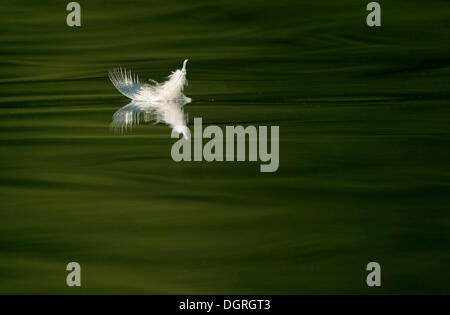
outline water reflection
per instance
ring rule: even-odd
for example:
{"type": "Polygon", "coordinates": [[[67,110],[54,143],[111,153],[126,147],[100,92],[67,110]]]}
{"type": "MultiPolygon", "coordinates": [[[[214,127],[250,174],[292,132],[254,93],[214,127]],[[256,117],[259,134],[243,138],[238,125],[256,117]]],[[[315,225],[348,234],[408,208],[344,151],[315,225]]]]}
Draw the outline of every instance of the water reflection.
{"type": "Polygon", "coordinates": [[[139,101],[132,101],[118,110],[113,115],[113,119],[110,125],[112,131],[116,134],[122,134],[128,131],[134,125],[142,123],[162,123],[166,124],[172,128],[172,133],[177,135],[182,134],[185,139],[188,139],[187,124],[187,116],[184,112],[184,105],[190,102],[190,98],[184,98],[177,101],[155,101],[151,102],[139,101]]]}

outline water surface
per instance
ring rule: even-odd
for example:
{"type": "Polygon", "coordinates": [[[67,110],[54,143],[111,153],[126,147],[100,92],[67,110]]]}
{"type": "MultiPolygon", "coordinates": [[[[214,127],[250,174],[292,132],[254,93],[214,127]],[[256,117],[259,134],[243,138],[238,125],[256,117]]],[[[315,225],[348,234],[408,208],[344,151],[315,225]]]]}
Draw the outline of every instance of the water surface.
{"type": "Polygon", "coordinates": [[[450,270],[449,233],[449,80],[448,1],[382,2],[382,28],[367,27],[365,4],[355,0],[333,1],[135,1],[103,1],[82,1],[82,28],[66,27],[66,3],[50,1],[2,1],[0,8],[4,15],[0,21],[0,293],[144,293],[149,294],[262,293],[449,293],[449,284],[443,280],[450,270]],[[174,163],[170,156],[170,129],[163,125],[140,125],[122,137],[110,133],[109,126],[114,112],[129,102],[109,82],[106,71],[117,66],[128,67],[145,79],[161,80],[179,66],[189,57],[187,95],[194,100],[184,108],[191,118],[202,117],[204,125],[280,125],[280,167],[276,173],[259,173],[259,162],[174,163]],[[65,285],[66,263],[76,261],[82,265],[82,287],[75,291],[65,285]],[[382,287],[375,290],[367,287],[365,265],[372,260],[382,264],[382,287]]]}

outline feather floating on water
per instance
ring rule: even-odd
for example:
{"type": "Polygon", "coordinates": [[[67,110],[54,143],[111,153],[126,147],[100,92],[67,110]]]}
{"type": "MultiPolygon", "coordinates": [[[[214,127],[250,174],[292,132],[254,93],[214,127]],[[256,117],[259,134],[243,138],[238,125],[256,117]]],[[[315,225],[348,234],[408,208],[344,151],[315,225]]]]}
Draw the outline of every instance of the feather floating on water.
{"type": "Polygon", "coordinates": [[[188,60],[186,59],[183,63],[182,69],[175,70],[170,74],[165,82],[159,83],[151,79],[148,81],[152,84],[142,83],[138,76],[125,69],[119,68],[114,69],[109,72],[110,80],[120,93],[132,100],[132,102],[115,112],[112,119],[111,128],[122,130],[139,123],[143,117],[145,122],[155,121],[157,123],[162,122],[170,126],[176,134],[182,134],[187,139],[188,135],[186,123],[187,123],[183,110],[183,106],[192,100],[183,94],[184,87],[188,84],[186,77],[186,64],[188,60]]]}

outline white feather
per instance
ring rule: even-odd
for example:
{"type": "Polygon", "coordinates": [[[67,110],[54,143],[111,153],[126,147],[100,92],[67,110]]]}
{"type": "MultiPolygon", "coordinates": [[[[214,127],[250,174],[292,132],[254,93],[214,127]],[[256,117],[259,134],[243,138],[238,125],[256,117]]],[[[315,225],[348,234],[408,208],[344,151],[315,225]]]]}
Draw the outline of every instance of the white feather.
{"type": "Polygon", "coordinates": [[[142,84],[137,75],[134,75],[129,71],[121,69],[114,69],[109,72],[109,77],[116,88],[124,95],[132,100],[132,102],[116,111],[113,116],[111,127],[115,130],[125,131],[134,124],[138,124],[142,119],[145,122],[155,121],[157,123],[162,122],[168,125],[173,129],[172,133],[181,134],[187,139],[188,137],[188,129],[186,125],[186,120],[183,109],[183,105],[192,101],[182,93],[187,84],[186,75],[186,66],[187,60],[185,60],[182,68],[172,72],[168,77],[167,81],[160,83],[150,79],[153,84],[142,84]]]}
{"type": "Polygon", "coordinates": [[[182,69],[175,70],[168,76],[168,80],[162,83],[158,83],[156,80],[148,79],[151,84],[141,83],[137,75],[132,74],[129,70],[118,68],[109,71],[109,76],[111,81],[117,89],[120,92],[125,96],[133,100],[140,101],[186,101],[190,103],[191,99],[183,95],[184,86],[188,84],[186,77],[186,64],[188,60],[186,59],[183,63],[182,69]]]}
{"type": "Polygon", "coordinates": [[[142,90],[142,86],[139,79],[137,75],[133,75],[131,72],[121,68],[117,68],[109,71],[109,76],[111,81],[116,88],[120,92],[125,96],[131,99],[139,98],[139,96],[142,90]]]}

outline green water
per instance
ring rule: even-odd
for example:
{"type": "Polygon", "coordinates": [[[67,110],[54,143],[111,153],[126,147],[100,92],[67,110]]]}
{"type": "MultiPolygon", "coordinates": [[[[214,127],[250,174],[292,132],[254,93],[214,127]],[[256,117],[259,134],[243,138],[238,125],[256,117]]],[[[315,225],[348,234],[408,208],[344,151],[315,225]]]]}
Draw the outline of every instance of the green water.
{"type": "Polygon", "coordinates": [[[370,29],[366,24],[366,2],[353,0],[287,1],[81,1],[83,27],[71,28],[66,25],[66,1],[2,1],[0,5],[0,227],[0,293],[142,293],[149,294],[262,293],[288,294],[311,293],[450,293],[450,283],[445,280],[450,272],[449,193],[450,174],[449,83],[449,5],[448,1],[382,1],[382,27],[370,29]],[[202,116],[204,125],[280,125],[280,167],[276,173],[259,173],[259,162],[174,162],[170,155],[170,129],[163,125],[142,125],[123,136],[112,135],[108,128],[113,112],[128,102],[107,79],[107,70],[120,65],[132,69],[143,78],[162,80],[189,57],[186,95],[194,99],[185,109],[191,119],[202,116]],[[65,265],[72,260],[82,264],[82,288],[67,288],[65,265]],[[377,260],[382,266],[382,288],[368,288],[366,284],[366,263],[377,260]]]}

